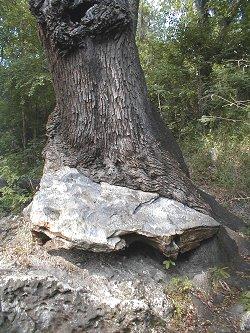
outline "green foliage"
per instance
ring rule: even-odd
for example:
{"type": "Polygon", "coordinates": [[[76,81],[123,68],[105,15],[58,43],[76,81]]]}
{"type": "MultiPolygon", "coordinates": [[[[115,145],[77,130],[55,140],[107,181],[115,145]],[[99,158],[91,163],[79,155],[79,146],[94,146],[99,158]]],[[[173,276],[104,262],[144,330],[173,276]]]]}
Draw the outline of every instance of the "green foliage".
{"type": "Polygon", "coordinates": [[[44,138],[45,126],[48,115],[54,107],[54,98],[50,74],[37,34],[37,29],[35,21],[29,11],[27,0],[12,0],[8,1],[0,0],[0,26],[1,30],[0,43],[0,178],[6,181],[8,185],[0,190],[0,215],[12,212],[18,212],[34,193],[34,189],[20,186],[21,180],[38,179],[41,175],[42,164],[41,157],[41,148],[44,144],[44,138]]]}
{"type": "Polygon", "coordinates": [[[240,300],[241,303],[244,307],[245,311],[250,311],[250,291],[249,291],[242,293],[240,300]]]}
{"type": "Polygon", "coordinates": [[[250,24],[249,15],[250,4],[246,1],[242,1],[236,8],[231,7],[231,3],[225,0],[208,0],[199,4],[206,3],[204,7],[196,5],[199,2],[172,0],[167,2],[161,1],[159,7],[150,7],[150,1],[147,5],[147,10],[141,13],[148,16],[144,21],[144,28],[148,31],[142,36],[138,33],[138,42],[141,60],[146,76],[151,99],[160,110],[163,117],[180,143],[195,182],[203,187],[211,189],[218,196],[249,198],[249,143],[250,85],[249,41],[248,31],[250,24]],[[213,157],[214,151],[217,156],[215,161],[213,157]]]}
{"type": "Polygon", "coordinates": [[[186,277],[176,277],[172,278],[168,286],[168,290],[171,291],[178,293],[182,293],[183,294],[191,292],[193,287],[192,283],[189,278],[185,276],[186,277]]]}
{"type": "MultiPolygon", "coordinates": [[[[155,18],[150,20],[147,28],[149,31],[144,38],[138,38],[142,64],[145,71],[151,97],[154,102],[160,109],[165,119],[176,134],[180,136],[180,128],[186,127],[187,123],[191,122],[196,125],[198,120],[203,116],[212,116],[247,121],[247,114],[249,110],[249,94],[250,78],[246,29],[250,27],[247,19],[250,6],[243,2],[235,13],[231,13],[231,8],[229,2],[222,0],[218,1],[207,1],[208,13],[203,13],[201,9],[194,6],[194,1],[169,1],[166,5],[163,1],[159,10],[151,9],[155,18]],[[231,15],[228,25],[224,25],[227,15],[231,15]]],[[[151,18],[150,14],[144,14],[151,18]]],[[[205,129],[209,129],[209,125],[205,129]]]]}
{"type": "Polygon", "coordinates": [[[228,272],[228,267],[215,267],[211,269],[211,274],[212,282],[215,286],[218,282],[228,279],[230,276],[230,274],[228,272]]]}
{"type": "Polygon", "coordinates": [[[44,135],[45,125],[49,111],[53,108],[54,102],[54,98],[51,79],[42,49],[37,34],[37,30],[35,21],[29,11],[27,0],[14,1],[16,0],[6,1],[0,0],[0,25],[1,29],[0,46],[0,128],[1,137],[0,155],[3,155],[11,149],[20,147],[25,149],[28,142],[44,135]]]}
{"type": "Polygon", "coordinates": [[[190,311],[189,307],[192,306],[192,302],[190,294],[192,291],[193,287],[192,283],[189,279],[188,277],[175,277],[170,280],[170,281],[165,290],[166,294],[170,297],[174,305],[175,310],[174,313],[174,319],[178,322],[189,313],[190,313],[190,311]]]}
{"type": "Polygon", "coordinates": [[[30,142],[25,150],[21,151],[17,151],[12,153],[7,154],[2,158],[0,160],[0,172],[1,178],[5,180],[7,184],[6,186],[0,189],[0,215],[8,213],[18,213],[31,198],[33,196],[36,189],[31,186],[27,188],[21,188],[20,183],[24,180],[30,182],[35,179],[40,179],[42,172],[41,149],[44,144],[43,140],[42,142],[30,142]]]}
{"type": "Polygon", "coordinates": [[[17,213],[19,212],[21,208],[23,208],[24,204],[28,202],[31,197],[31,193],[29,196],[27,193],[23,193],[18,190],[8,186],[0,190],[0,195],[1,193],[0,200],[0,215],[6,213],[17,213]]]}
{"type": "Polygon", "coordinates": [[[250,187],[249,171],[250,163],[248,152],[250,142],[248,134],[248,127],[243,125],[238,128],[234,128],[227,126],[222,126],[217,129],[208,131],[207,133],[199,133],[196,128],[191,127],[189,130],[189,138],[182,142],[182,147],[185,155],[188,156],[187,162],[190,167],[193,179],[198,183],[204,186],[208,185],[212,187],[230,191],[232,196],[239,196],[240,194],[246,197],[250,187]]]}
{"type": "Polygon", "coordinates": [[[167,269],[167,270],[176,265],[175,262],[169,259],[164,261],[163,262],[164,268],[167,269]]]}

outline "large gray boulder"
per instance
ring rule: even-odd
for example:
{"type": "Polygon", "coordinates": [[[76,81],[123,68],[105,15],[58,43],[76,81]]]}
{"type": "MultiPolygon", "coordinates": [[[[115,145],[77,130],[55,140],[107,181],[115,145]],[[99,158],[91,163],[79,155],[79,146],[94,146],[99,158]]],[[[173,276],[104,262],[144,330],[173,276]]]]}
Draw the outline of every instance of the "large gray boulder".
{"type": "Polygon", "coordinates": [[[167,327],[174,310],[173,304],[165,292],[165,282],[166,278],[162,265],[150,258],[142,256],[139,250],[136,255],[94,253],[76,250],[54,252],[50,254],[43,248],[32,242],[29,226],[20,219],[2,219],[0,223],[1,229],[7,232],[0,234],[1,245],[0,250],[0,333],[49,333],[98,332],[102,333],[129,332],[162,332],[162,326],[167,327]]]}
{"type": "Polygon", "coordinates": [[[36,237],[45,242],[51,239],[55,243],[60,241],[60,247],[84,249],[99,252],[108,252],[121,250],[136,240],[141,240],[149,243],[167,256],[176,257],[178,253],[182,253],[197,247],[200,242],[213,236],[218,230],[219,224],[211,217],[188,207],[176,201],[161,197],[157,194],[102,183],[98,184],[81,174],[75,169],[67,167],[62,167],[55,171],[46,169],[40,185],[40,189],[34,198],[26,213],[31,222],[33,233],[36,237]]]}
{"type": "Polygon", "coordinates": [[[236,333],[245,331],[247,320],[244,313],[238,313],[232,318],[232,307],[237,306],[238,288],[247,289],[246,280],[242,278],[246,272],[240,267],[232,267],[232,259],[237,258],[238,248],[232,239],[228,240],[220,232],[210,240],[203,242],[199,248],[180,257],[173,268],[166,270],[162,264],[165,257],[150,247],[141,243],[133,244],[125,250],[112,253],[96,253],[74,249],[47,250],[33,242],[29,224],[18,217],[14,219],[5,218],[0,221],[0,333],[123,333],[148,333],[185,332],[202,333],[207,331],[236,333]],[[218,304],[218,295],[214,293],[210,267],[221,266],[230,268],[230,278],[226,283],[231,288],[219,290],[226,299],[226,304],[218,304]],[[169,286],[175,282],[172,292],[169,286]],[[244,283],[241,288],[239,284],[240,279],[244,283]]]}

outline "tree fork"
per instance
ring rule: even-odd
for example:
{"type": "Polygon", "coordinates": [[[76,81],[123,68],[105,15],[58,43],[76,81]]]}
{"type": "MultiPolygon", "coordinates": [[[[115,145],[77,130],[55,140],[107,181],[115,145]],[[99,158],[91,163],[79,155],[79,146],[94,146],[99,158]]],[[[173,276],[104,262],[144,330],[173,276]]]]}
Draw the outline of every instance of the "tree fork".
{"type": "Polygon", "coordinates": [[[135,38],[139,0],[63,0],[30,0],[30,8],[38,21],[40,34],[51,68],[57,104],[47,125],[48,141],[45,151],[46,166],[56,168],[62,165],[77,168],[80,172],[94,181],[118,185],[149,192],[156,192],[162,196],[176,200],[206,214],[215,215],[210,201],[191,181],[180,149],[169,130],[165,126],[158,111],[149,102],[144,74],[141,68],[135,38]]]}

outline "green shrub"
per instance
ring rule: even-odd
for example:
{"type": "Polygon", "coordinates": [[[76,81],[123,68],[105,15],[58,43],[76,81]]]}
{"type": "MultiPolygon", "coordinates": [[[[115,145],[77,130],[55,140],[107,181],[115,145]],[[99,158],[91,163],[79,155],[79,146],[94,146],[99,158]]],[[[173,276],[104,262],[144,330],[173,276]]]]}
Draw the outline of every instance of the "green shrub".
{"type": "Polygon", "coordinates": [[[241,303],[244,307],[245,311],[250,311],[250,291],[249,291],[242,293],[240,300],[241,303]]]}
{"type": "Polygon", "coordinates": [[[31,142],[25,150],[21,150],[7,154],[0,158],[0,177],[6,181],[7,185],[0,190],[0,216],[9,213],[18,213],[31,198],[34,194],[34,189],[22,189],[19,185],[20,180],[25,179],[38,179],[41,177],[43,164],[41,157],[41,150],[44,144],[44,141],[40,142],[31,142]]]}
{"type": "Polygon", "coordinates": [[[229,128],[225,126],[213,131],[198,134],[198,133],[194,131],[195,135],[190,135],[183,139],[181,143],[185,156],[187,156],[187,162],[191,170],[193,180],[200,186],[207,185],[219,192],[224,190],[230,192],[231,197],[237,197],[241,196],[245,197],[249,196],[250,183],[249,170],[250,165],[249,152],[250,139],[248,133],[248,129],[246,125],[241,125],[236,128],[234,127],[229,128]]]}

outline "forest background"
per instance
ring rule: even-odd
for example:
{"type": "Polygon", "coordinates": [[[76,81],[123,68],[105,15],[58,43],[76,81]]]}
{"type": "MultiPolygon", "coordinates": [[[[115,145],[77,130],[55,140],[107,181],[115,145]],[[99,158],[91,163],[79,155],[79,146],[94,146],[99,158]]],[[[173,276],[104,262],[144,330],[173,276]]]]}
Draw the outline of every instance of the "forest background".
{"type": "MultiPolygon", "coordinates": [[[[250,30],[250,3],[246,0],[173,0],[157,2],[142,0],[140,7],[137,42],[151,100],[159,109],[166,123],[170,127],[181,147],[195,183],[213,195],[222,203],[237,214],[246,219],[249,212],[250,166],[249,160],[250,76],[249,66],[250,30]]],[[[0,0],[0,215],[16,214],[30,201],[38,186],[43,167],[42,150],[46,141],[45,131],[47,119],[55,105],[55,100],[49,68],[38,37],[35,20],[30,14],[27,0],[0,0]]]]}

